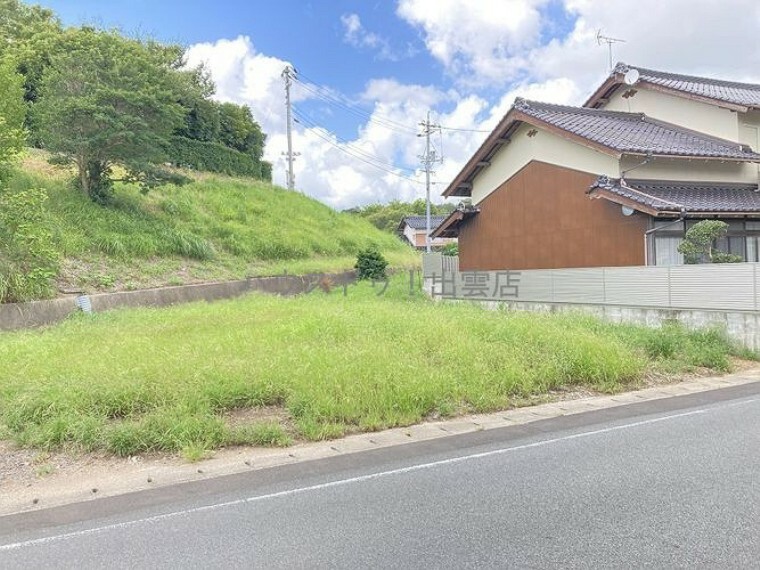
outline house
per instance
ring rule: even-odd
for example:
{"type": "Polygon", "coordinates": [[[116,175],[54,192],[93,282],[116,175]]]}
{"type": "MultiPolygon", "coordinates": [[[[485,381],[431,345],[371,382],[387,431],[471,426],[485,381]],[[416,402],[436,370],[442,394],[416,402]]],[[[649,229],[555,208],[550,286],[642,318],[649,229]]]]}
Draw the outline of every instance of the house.
{"type": "MultiPolygon", "coordinates": [[[[413,215],[404,217],[400,222],[397,230],[398,234],[414,247],[418,249],[426,249],[426,236],[427,220],[425,215],[413,215]]],[[[448,244],[457,241],[456,238],[448,238],[438,237],[431,240],[431,247],[439,249],[448,244]]],[[[431,216],[430,226],[433,231],[446,217],[441,215],[431,216]]]]}
{"type": "Polygon", "coordinates": [[[677,248],[689,226],[705,218],[726,220],[730,232],[719,246],[749,261],[758,261],[760,230],[760,153],[760,86],[661,72],[619,64],[581,108],[518,99],[443,193],[445,197],[459,196],[471,198],[472,206],[460,208],[447,217],[433,233],[434,237],[459,237],[460,270],[524,269],[676,264],[684,262],[677,248]]]}

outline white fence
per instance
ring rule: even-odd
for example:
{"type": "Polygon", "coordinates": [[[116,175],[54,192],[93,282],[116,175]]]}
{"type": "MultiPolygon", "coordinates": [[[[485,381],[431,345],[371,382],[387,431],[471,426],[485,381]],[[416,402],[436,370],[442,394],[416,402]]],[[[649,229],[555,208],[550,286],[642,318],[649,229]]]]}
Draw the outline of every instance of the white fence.
{"type": "Polygon", "coordinates": [[[424,255],[423,272],[432,295],[448,298],[494,301],[509,301],[681,309],[737,311],[757,311],[760,307],[758,280],[759,276],[758,263],[712,264],[659,267],[625,267],[507,271],[457,271],[458,266],[438,253],[424,255]]]}

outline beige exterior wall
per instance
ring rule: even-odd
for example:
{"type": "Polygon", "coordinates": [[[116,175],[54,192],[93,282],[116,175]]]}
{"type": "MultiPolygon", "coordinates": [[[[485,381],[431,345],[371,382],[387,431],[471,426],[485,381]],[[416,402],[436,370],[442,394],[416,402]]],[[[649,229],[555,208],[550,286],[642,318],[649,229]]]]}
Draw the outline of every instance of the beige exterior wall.
{"type": "Polygon", "coordinates": [[[658,158],[643,166],[634,167],[642,162],[642,157],[624,157],[621,161],[621,168],[625,170],[634,168],[625,176],[630,179],[653,179],[716,182],[727,182],[758,183],[758,165],[750,163],[724,162],[717,160],[698,160],[658,158]]]}
{"type": "Polygon", "coordinates": [[[597,175],[603,174],[614,177],[619,175],[618,161],[613,157],[568,140],[544,130],[539,129],[530,125],[524,124],[513,134],[511,143],[503,146],[494,157],[490,166],[481,172],[473,181],[472,198],[473,204],[478,204],[529,163],[533,160],[565,167],[597,175]],[[528,137],[526,133],[532,129],[539,131],[534,137],[528,137]]]}
{"type": "MultiPolygon", "coordinates": [[[[426,247],[426,230],[416,230],[407,225],[405,225],[403,233],[405,237],[410,243],[416,247],[426,247]]],[[[449,243],[456,242],[457,238],[435,238],[431,240],[431,246],[436,247],[445,245],[449,243]]]]}
{"type": "Polygon", "coordinates": [[[760,150],[760,111],[749,111],[751,112],[739,114],[740,142],[747,144],[753,148],[756,151],[760,150]]]}
{"type": "Polygon", "coordinates": [[[407,224],[405,224],[403,234],[410,244],[416,245],[416,234],[414,229],[407,224]]]}
{"type": "Polygon", "coordinates": [[[647,89],[643,87],[634,87],[638,92],[632,97],[625,99],[621,95],[628,90],[621,85],[603,108],[608,110],[640,113],[644,113],[653,118],[671,123],[710,135],[734,141],[740,141],[739,119],[736,112],[708,104],[647,89]]]}

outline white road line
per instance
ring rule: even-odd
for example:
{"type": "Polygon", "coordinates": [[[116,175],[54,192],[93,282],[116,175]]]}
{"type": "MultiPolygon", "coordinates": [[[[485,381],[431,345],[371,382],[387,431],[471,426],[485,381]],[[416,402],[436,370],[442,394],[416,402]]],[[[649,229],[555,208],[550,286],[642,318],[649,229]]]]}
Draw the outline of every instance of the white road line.
{"type": "Polygon", "coordinates": [[[560,437],[527,444],[457,457],[345,479],[263,495],[249,497],[227,502],[209,505],[118,523],[62,534],[3,545],[0,545],[0,552],[4,552],[68,540],[74,538],[128,528],[139,525],[153,523],[177,517],[235,506],[295,495],[418,471],[511,453],[517,451],[541,447],[561,442],[617,431],[705,413],[708,409],[698,410],[676,414],[560,437]]]}

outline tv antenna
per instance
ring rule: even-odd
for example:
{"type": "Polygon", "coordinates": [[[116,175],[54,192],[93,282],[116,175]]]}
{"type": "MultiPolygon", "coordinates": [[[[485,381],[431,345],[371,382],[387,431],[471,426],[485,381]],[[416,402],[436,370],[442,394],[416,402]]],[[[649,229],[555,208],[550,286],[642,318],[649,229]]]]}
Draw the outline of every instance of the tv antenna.
{"type": "Polygon", "coordinates": [[[613,43],[625,43],[627,40],[607,36],[603,35],[601,29],[597,30],[596,38],[597,44],[601,46],[602,44],[606,43],[608,47],[609,57],[609,71],[611,72],[614,66],[613,55],[613,43]]]}

